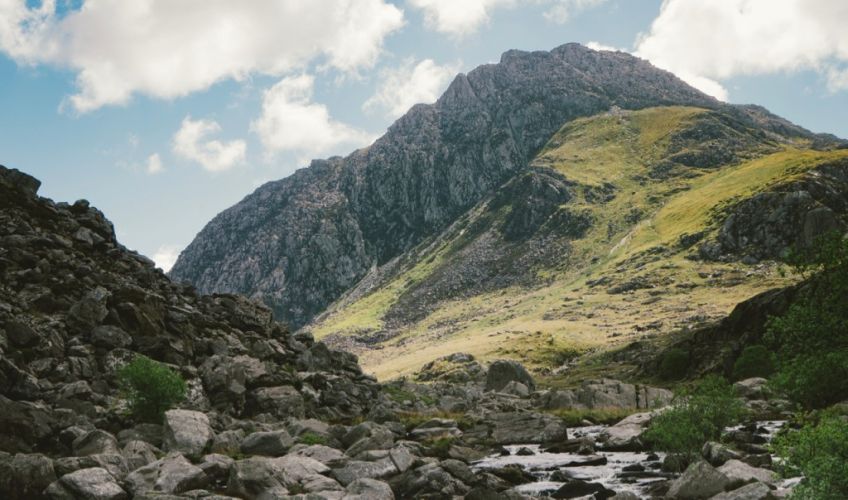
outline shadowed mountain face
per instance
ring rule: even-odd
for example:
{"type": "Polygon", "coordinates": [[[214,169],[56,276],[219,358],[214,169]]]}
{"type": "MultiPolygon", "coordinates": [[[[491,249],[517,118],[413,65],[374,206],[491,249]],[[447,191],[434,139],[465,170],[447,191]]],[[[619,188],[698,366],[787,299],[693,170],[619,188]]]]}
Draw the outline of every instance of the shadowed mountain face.
{"type": "Polygon", "coordinates": [[[499,63],[480,67],[466,75],[459,75],[435,105],[416,105],[371,146],[342,159],[319,160],[288,178],[267,184],[211,221],[185,250],[170,273],[173,278],[194,283],[201,292],[236,292],[259,298],[272,307],[277,317],[299,327],[358,282],[372,267],[381,265],[441,230],[494,189],[518,173],[564,123],[577,117],[593,115],[616,106],[629,110],[673,103],[715,108],[720,104],[671,75],[625,53],[596,52],[572,43],[548,52],[506,52],[499,63]]]}

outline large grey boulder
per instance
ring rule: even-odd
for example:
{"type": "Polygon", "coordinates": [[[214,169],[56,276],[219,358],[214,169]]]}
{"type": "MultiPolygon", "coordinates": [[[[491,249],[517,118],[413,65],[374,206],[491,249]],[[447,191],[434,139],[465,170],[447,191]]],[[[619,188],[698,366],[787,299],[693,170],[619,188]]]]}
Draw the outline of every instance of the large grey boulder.
{"type": "Polygon", "coordinates": [[[302,418],[305,413],[305,409],[303,396],[292,386],[278,386],[274,387],[263,387],[250,392],[246,406],[246,411],[248,415],[254,415],[266,413],[280,419],[284,419],[289,417],[302,418]]]}
{"type": "Polygon", "coordinates": [[[524,385],[531,391],[535,391],[535,383],[532,377],[520,363],[510,360],[497,360],[491,364],[487,372],[486,387],[486,391],[501,391],[512,381],[518,382],[524,385]]]}
{"type": "Polygon", "coordinates": [[[144,441],[136,440],[129,440],[124,446],[121,451],[122,456],[126,461],[127,466],[130,471],[137,469],[155,461],[156,459],[156,448],[144,441]]]}
{"type": "Polygon", "coordinates": [[[389,485],[383,481],[367,478],[362,478],[354,481],[347,486],[346,493],[341,500],[394,500],[395,497],[389,485]]]}
{"type": "Polygon", "coordinates": [[[241,452],[247,455],[260,455],[276,457],[285,455],[294,442],[289,433],[284,430],[276,430],[278,431],[260,432],[256,432],[247,436],[241,444],[241,452]]]}
{"type": "Polygon", "coordinates": [[[522,444],[531,443],[546,444],[561,441],[567,439],[567,428],[562,419],[546,414],[530,412],[504,412],[488,414],[483,423],[488,426],[491,440],[496,444],[522,444]]]}
{"type": "Polygon", "coordinates": [[[52,460],[41,454],[25,454],[19,453],[12,457],[0,458],[0,498],[5,498],[11,500],[25,500],[36,497],[57,478],[52,460]]]}
{"type": "Polygon", "coordinates": [[[317,461],[307,457],[294,456],[290,455],[278,458],[253,457],[243,460],[237,461],[231,466],[227,487],[227,492],[232,495],[249,499],[258,498],[275,498],[287,496],[290,490],[315,491],[342,489],[325,476],[331,469],[317,461]]]}
{"type": "Polygon", "coordinates": [[[756,481],[768,484],[774,484],[778,478],[776,473],[767,469],[755,467],[736,459],[731,459],[716,469],[727,476],[733,486],[747,483],[752,481],[756,481]]]}
{"type": "Polygon", "coordinates": [[[102,468],[108,471],[116,480],[122,480],[130,470],[127,462],[123,456],[119,454],[96,454],[79,457],[65,457],[59,458],[54,461],[54,467],[58,476],[62,476],[69,473],[82,469],[93,468],[102,468]]]}
{"type": "Polygon", "coordinates": [[[202,412],[187,410],[170,410],[165,413],[163,431],[163,446],[166,451],[174,451],[189,455],[201,455],[211,442],[214,434],[211,428],[208,417],[202,412]]]}
{"type": "Polygon", "coordinates": [[[599,436],[598,441],[603,449],[608,450],[641,450],[644,446],[641,440],[641,436],[647,428],[655,413],[650,412],[632,414],[615,424],[605,429],[599,436]]]}
{"type": "Polygon", "coordinates": [[[113,476],[104,469],[95,467],[95,468],[82,469],[63,476],[59,479],[59,484],[76,499],[81,500],[122,500],[127,498],[127,494],[118,484],[113,476]]]}
{"type": "Polygon", "coordinates": [[[202,469],[194,465],[179,453],[170,453],[163,458],[131,472],[126,478],[126,482],[131,492],[135,495],[146,492],[155,492],[175,494],[204,487],[208,483],[208,478],[202,469]]]}
{"type": "Polygon", "coordinates": [[[340,483],[346,486],[360,478],[383,479],[396,475],[399,471],[397,467],[389,457],[373,461],[365,461],[353,460],[348,462],[344,467],[332,470],[332,476],[340,483]]]}
{"type": "Polygon", "coordinates": [[[738,452],[721,443],[711,441],[704,444],[701,451],[702,457],[708,461],[712,465],[716,467],[723,465],[726,462],[730,460],[742,458],[742,455],[738,452]]]}
{"type": "Polygon", "coordinates": [[[631,384],[612,379],[586,380],[577,389],[559,389],[550,391],[542,397],[541,403],[546,409],[583,408],[591,409],[600,408],[625,408],[646,409],[657,408],[668,405],[673,397],[673,393],[666,389],[642,385],[631,384]]]}
{"type": "Polygon", "coordinates": [[[75,439],[72,444],[74,455],[78,456],[82,456],[98,454],[119,454],[118,441],[112,434],[99,429],[95,429],[75,439]]]}
{"type": "Polygon", "coordinates": [[[683,474],[672,483],[667,494],[668,497],[679,499],[707,499],[723,491],[730,483],[729,478],[724,474],[720,472],[704,461],[697,461],[689,466],[683,474]]]}

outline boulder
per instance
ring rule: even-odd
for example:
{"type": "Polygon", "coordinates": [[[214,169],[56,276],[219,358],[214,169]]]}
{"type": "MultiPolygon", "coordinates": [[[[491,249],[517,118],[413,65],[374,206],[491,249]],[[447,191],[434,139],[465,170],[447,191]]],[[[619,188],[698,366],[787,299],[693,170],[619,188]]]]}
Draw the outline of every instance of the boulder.
{"type": "Polygon", "coordinates": [[[738,486],[749,482],[756,481],[768,484],[772,484],[776,482],[778,476],[772,471],[766,469],[754,467],[737,459],[732,459],[716,469],[727,477],[731,481],[731,486],[738,486]]]}
{"type": "Polygon", "coordinates": [[[557,499],[564,499],[579,498],[589,496],[595,499],[607,499],[615,495],[614,491],[608,489],[601,484],[577,480],[573,480],[564,484],[550,496],[557,499]]]}
{"type": "Polygon", "coordinates": [[[707,499],[723,491],[730,483],[729,478],[724,474],[720,472],[704,461],[697,461],[689,466],[681,476],[671,483],[667,496],[671,498],[688,499],[707,499]]]}
{"type": "Polygon", "coordinates": [[[98,454],[119,454],[118,441],[112,434],[99,429],[96,429],[80,436],[73,441],[72,445],[75,456],[82,456],[98,454]]]}
{"type": "Polygon", "coordinates": [[[92,344],[96,346],[108,349],[121,348],[125,348],[131,346],[132,342],[132,337],[122,329],[118,327],[110,325],[102,325],[93,328],[90,335],[92,344]]]}
{"type": "Polygon", "coordinates": [[[599,436],[598,441],[602,449],[606,450],[621,451],[639,451],[643,449],[644,445],[641,441],[641,435],[647,428],[654,415],[654,412],[646,412],[632,414],[615,424],[605,429],[599,436]]]}
{"type": "Polygon", "coordinates": [[[183,455],[173,452],[161,459],[151,463],[132,472],[126,477],[126,482],[130,491],[135,495],[146,492],[156,492],[172,494],[177,494],[187,491],[204,487],[208,482],[208,478],[202,469],[189,462],[183,455]]]}
{"type": "Polygon", "coordinates": [[[457,437],[462,435],[462,432],[458,429],[457,422],[451,419],[433,418],[417,426],[409,432],[409,437],[417,441],[442,438],[447,437],[457,437]]]}
{"type": "Polygon", "coordinates": [[[734,450],[723,444],[715,442],[706,442],[702,448],[701,453],[702,457],[715,467],[721,466],[722,465],[729,460],[735,459],[737,460],[742,458],[742,455],[734,450]]]}
{"type": "Polygon", "coordinates": [[[250,392],[245,412],[249,415],[254,415],[266,413],[280,419],[284,419],[289,417],[302,418],[305,413],[304,400],[302,395],[292,386],[278,386],[274,387],[263,387],[250,392]]]}
{"type": "Polygon", "coordinates": [[[328,482],[324,475],[331,470],[319,462],[310,458],[290,455],[278,458],[255,457],[237,461],[232,465],[227,486],[227,492],[232,495],[248,499],[259,498],[276,498],[288,495],[289,490],[325,490],[333,487],[334,482],[328,482]]]}
{"type": "Polygon", "coordinates": [[[612,379],[586,380],[577,389],[562,389],[549,391],[542,399],[541,403],[546,409],[579,408],[593,409],[598,408],[627,408],[644,409],[657,408],[668,405],[674,396],[670,390],[648,386],[630,384],[612,379]]]}
{"type": "Polygon", "coordinates": [[[208,418],[204,413],[190,410],[170,410],[165,413],[163,431],[163,445],[165,450],[178,452],[189,455],[201,455],[212,441],[213,433],[208,418]]]}
{"type": "Polygon", "coordinates": [[[343,465],[350,459],[342,451],[323,445],[312,445],[306,446],[300,445],[292,449],[290,455],[307,457],[315,460],[329,467],[338,467],[343,465]]]}
{"type": "Polygon", "coordinates": [[[241,444],[240,448],[242,453],[249,455],[260,455],[276,457],[285,455],[294,443],[294,441],[287,431],[283,430],[266,432],[256,432],[247,436],[241,444]]]}
{"type": "Polygon", "coordinates": [[[57,479],[52,459],[40,454],[25,454],[19,453],[5,459],[0,458],[0,498],[12,500],[25,500],[38,497],[43,490],[57,479]]]}
{"type": "Polygon", "coordinates": [[[506,387],[510,382],[515,381],[523,384],[531,391],[535,391],[535,383],[532,377],[520,363],[510,360],[497,360],[491,364],[487,372],[486,387],[486,391],[500,391],[506,387]]]}
{"type": "Polygon", "coordinates": [[[398,469],[390,457],[374,461],[365,461],[353,460],[348,462],[344,467],[333,470],[331,474],[339,483],[346,486],[361,478],[382,479],[398,474],[398,469]]]}
{"type": "Polygon", "coordinates": [[[127,494],[118,484],[113,476],[109,472],[102,468],[94,468],[82,469],[65,475],[60,478],[59,483],[73,498],[81,500],[122,500],[127,498],[127,494]]]}
{"type": "Polygon", "coordinates": [[[367,478],[356,479],[345,488],[346,493],[341,500],[394,500],[395,497],[390,487],[387,483],[378,480],[367,478]]]}
{"type": "Polygon", "coordinates": [[[567,429],[563,420],[551,415],[529,412],[504,412],[490,414],[485,417],[484,423],[488,426],[491,440],[496,444],[504,445],[511,444],[544,444],[556,442],[567,439],[567,429]]]}
{"type": "Polygon", "coordinates": [[[108,471],[115,479],[120,481],[126,476],[129,471],[129,466],[123,456],[119,454],[95,454],[79,457],[67,457],[59,458],[54,461],[54,467],[58,476],[62,476],[69,473],[82,469],[93,468],[102,468],[108,471]]]}
{"type": "Polygon", "coordinates": [[[736,382],[733,386],[736,393],[741,397],[748,399],[765,399],[768,393],[767,379],[759,377],[753,377],[736,382]]]}
{"type": "Polygon", "coordinates": [[[528,397],[531,391],[528,386],[520,382],[513,380],[506,384],[499,392],[506,394],[515,396],[520,397],[528,397]]]}
{"type": "Polygon", "coordinates": [[[156,459],[156,448],[146,442],[138,440],[131,440],[126,443],[122,449],[121,453],[126,461],[127,466],[130,471],[137,469],[155,461],[156,459]]]}

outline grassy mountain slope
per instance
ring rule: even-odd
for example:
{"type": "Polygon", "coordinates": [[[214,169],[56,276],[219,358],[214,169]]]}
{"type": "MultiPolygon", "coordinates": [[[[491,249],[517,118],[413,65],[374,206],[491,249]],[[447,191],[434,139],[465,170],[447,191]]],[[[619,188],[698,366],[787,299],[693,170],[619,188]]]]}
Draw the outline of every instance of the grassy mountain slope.
{"type": "MultiPolygon", "coordinates": [[[[817,151],[806,141],[758,128],[726,111],[687,107],[658,107],[637,111],[618,110],[570,121],[555,134],[527,169],[462,216],[445,231],[372,272],[306,328],[322,338],[358,353],[365,368],[384,380],[416,371],[422,364],[449,353],[465,351],[484,359],[510,356],[544,372],[561,366],[578,353],[604,351],[646,337],[662,339],[664,333],[694,326],[725,315],[736,304],[764,290],[794,281],[794,277],[781,275],[774,263],[741,264],[736,258],[725,262],[696,259],[698,243],[714,238],[727,214],[741,201],[799,180],[819,165],[848,158],[848,150],[817,151]]],[[[553,370],[552,380],[567,376],[568,370],[553,370]]]]}

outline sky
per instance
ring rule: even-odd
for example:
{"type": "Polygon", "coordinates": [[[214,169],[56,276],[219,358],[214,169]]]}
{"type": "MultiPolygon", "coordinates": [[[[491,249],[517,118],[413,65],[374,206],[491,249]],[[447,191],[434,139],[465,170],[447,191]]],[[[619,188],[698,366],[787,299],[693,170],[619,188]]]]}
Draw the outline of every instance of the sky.
{"type": "Polygon", "coordinates": [[[624,50],[674,73],[697,88],[729,103],[756,103],[811,130],[848,136],[848,0],[253,0],[245,3],[228,0],[0,0],[0,164],[30,173],[42,181],[41,194],[57,201],[89,200],[113,221],[120,242],[152,258],[165,271],[210,219],[268,181],[285,177],[315,158],[344,155],[375,140],[414,103],[434,101],[458,73],[496,61],[506,49],[549,50],[564,43],[579,42],[599,50],[624,50]]]}

